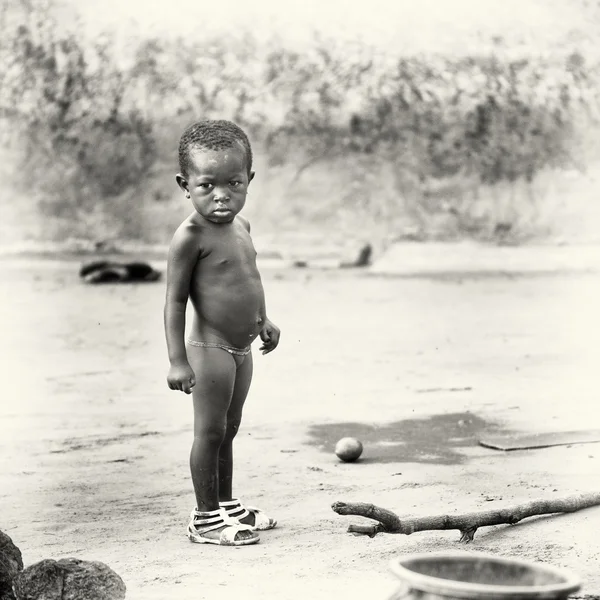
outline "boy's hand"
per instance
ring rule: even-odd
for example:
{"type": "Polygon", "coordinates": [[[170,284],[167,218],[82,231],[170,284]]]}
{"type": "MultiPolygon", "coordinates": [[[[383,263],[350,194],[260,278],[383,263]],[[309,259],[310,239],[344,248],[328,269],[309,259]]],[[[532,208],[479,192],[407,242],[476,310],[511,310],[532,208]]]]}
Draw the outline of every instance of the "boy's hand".
{"type": "Polygon", "coordinates": [[[167,378],[169,389],[182,391],[189,395],[196,382],[194,372],[188,363],[180,364],[171,365],[167,378]]]}
{"type": "Polygon", "coordinates": [[[267,318],[264,326],[260,333],[260,337],[264,344],[258,349],[262,351],[263,355],[268,353],[275,349],[278,345],[280,337],[280,329],[267,318]]]}

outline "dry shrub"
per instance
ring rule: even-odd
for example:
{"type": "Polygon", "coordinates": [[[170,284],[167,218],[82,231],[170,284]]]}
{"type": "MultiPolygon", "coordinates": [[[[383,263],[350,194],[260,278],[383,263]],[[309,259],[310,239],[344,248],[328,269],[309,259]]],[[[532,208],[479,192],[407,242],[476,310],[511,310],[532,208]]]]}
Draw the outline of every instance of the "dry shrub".
{"type": "Polygon", "coordinates": [[[22,164],[45,183],[34,189],[46,210],[67,222],[70,215],[78,232],[89,227],[95,237],[107,234],[166,240],[170,234],[161,218],[153,226],[146,216],[173,210],[176,145],[181,128],[197,118],[231,118],[248,129],[273,181],[261,189],[286,200],[268,200],[256,217],[269,221],[267,210],[279,205],[278,215],[300,227],[338,218],[349,224],[357,221],[389,236],[438,237],[472,237],[518,241],[547,234],[546,224],[536,229],[536,218],[545,199],[538,174],[564,170],[583,170],[599,156],[588,134],[598,122],[600,69],[597,64],[586,60],[573,41],[557,49],[551,57],[513,52],[499,44],[491,51],[460,57],[383,55],[362,44],[340,44],[316,36],[311,47],[297,51],[276,38],[259,40],[247,30],[234,39],[217,35],[201,41],[146,38],[138,41],[134,51],[117,61],[110,51],[110,37],[85,44],[75,33],[60,32],[53,21],[51,0],[1,0],[3,20],[12,19],[14,36],[5,36],[0,43],[3,61],[1,119],[4,133],[21,152],[22,164]]]}

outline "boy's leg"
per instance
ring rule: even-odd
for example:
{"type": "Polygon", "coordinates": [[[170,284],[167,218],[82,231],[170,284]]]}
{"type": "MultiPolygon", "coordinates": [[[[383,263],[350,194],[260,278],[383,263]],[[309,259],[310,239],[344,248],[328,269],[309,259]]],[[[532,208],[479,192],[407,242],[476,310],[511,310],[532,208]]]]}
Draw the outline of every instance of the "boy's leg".
{"type": "Polygon", "coordinates": [[[232,482],[233,458],[232,443],[238,431],[241,420],[244,405],[251,382],[253,368],[252,357],[250,353],[238,367],[231,404],[227,416],[227,426],[226,435],[219,452],[219,498],[222,503],[229,502],[228,513],[238,519],[241,523],[246,524],[254,528],[265,529],[272,529],[278,523],[257,509],[244,510],[239,504],[239,500],[232,503],[232,482]]]}
{"type": "MultiPolygon", "coordinates": [[[[236,376],[236,365],[233,357],[226,352],[219,349],[200,347],[188,347],[187,351],[189,363],[195,373],[196,383],[192,391],[194,410],[194,440],[190,456],[190,466],[198,512],[208,512],[219,509],[219,450],[225,438],[228,412],[230,407],[236,376]]],[[[238,535],[239,539],[254,537],[251,532],[241,531],[238,535]]],[[[206,535],[218,538],[222,529],[216,529],[206,535]]]]}
{"type": "Polygon", "coordinates": [[[218,508],[218,461],[219,449],[225,435],[226,417],[232,395],[235,378],[235,364],[231,357],[224,352],[210,348],[198,347],[188,347],[187,351],[189,363],[195,373],[196,383],[192,391],[194,411],[194,440],[190,457],[190,464],[192,479],[199,511],[211,511],[218,508]]]}
{"type": "Polygon", "coordinates": [[[227,501],[232,499],[232,488],[233,454],[232,445],[239,428],[242,416],[243,407],[250,387],[253,373],[253,362],[252,353],[248,353],[241,361],[237,369],[230,405],[227,414],[225,436],[219,451],[219,501],[227,501]]]}

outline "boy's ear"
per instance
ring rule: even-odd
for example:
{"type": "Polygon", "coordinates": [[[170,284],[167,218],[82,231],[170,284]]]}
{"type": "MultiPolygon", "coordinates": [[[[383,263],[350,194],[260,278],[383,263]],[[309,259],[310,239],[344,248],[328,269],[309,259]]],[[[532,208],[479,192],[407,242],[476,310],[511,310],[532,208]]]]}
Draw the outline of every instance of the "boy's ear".
{"type": "Polygon", "coordinates": [[[189,188],[187,180],[183,174],[180,173],[176,175],[176,181],[178,186],[184,193],[189,191],[189,188]]]}
{"type": "Polygon", "coordinates": [[[255,175],[255,171],[251,171],[249,172],[249,176],[248,183],[249,183],[253,180],[255,175]]]}

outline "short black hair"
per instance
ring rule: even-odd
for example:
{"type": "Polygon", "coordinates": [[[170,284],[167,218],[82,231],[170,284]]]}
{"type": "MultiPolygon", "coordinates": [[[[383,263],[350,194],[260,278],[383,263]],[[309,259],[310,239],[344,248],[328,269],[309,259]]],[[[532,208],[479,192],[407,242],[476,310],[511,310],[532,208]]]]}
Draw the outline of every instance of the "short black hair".
{"type": "Polygon", "coordinates": [[[186,128],[180,139],[179,146],[179,167],[182,174],[187,177],[191,166],[190,152],[194,149],[222,150],[241,144],[246,154],[247,170],[251,172],[253,157],[250,142],[245,132],[236,124],[227,120],[203,120],[195,123],[186,128]]]}

